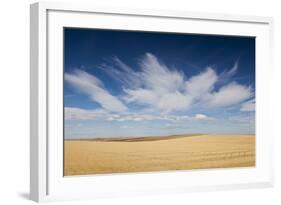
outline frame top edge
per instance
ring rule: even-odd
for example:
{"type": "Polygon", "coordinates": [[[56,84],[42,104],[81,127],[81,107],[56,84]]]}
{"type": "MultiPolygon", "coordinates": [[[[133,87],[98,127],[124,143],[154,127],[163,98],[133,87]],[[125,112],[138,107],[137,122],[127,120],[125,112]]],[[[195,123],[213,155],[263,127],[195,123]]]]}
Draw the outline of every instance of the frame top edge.
{"type": "Polygon", "coordinates": [[[184,18],[195,19],[208,20],[240,22],[256,23],[265,24],[273,24],[273,17],[267,16],[255,16],[240,14],[236,14],[216,13],[195,11],[181,10],[163,10],[147,9],[143,9],[119,7],[109,7],[101,6],[91,3],[59,2],[41,1],[32,4],[29,6],[38,6],[38,8],[44,12],[46,12],[49,10],[69,12],[75,12],[102,13],[126,15],[145,16],[165,17],[170,18],[184,18]]]}

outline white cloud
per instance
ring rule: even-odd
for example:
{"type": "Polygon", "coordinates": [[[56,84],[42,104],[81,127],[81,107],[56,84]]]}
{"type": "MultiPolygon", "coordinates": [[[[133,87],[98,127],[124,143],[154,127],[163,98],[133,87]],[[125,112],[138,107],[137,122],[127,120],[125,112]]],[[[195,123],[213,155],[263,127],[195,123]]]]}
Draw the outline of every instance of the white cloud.
{"type": "Polygon", "coordinates": [[[105,109],[110,111],[117,112],[125,111],[126,107],[117,97],[113,96],[105,89],[103,84],[99,79],[92,75],[84,71],[78,70],[77,70],[71,74],[66,72],[65,76],[65,80],[81,92],[89,96],[91,100],[92,100],[100,104],[101,107],[105,109]]]}
{"type": "Polygon", "coordinates": [[[99,119],[100,120],[115,121],[119,122],[130,121],[153,121],[157,120],[170,121],[181,121],[202,120],[209,120],[214,119],[203,114],[197,114],[193,116],[183,115],[154,115],[139,113],[116,114],[114,114],[110,113],[105,110],[101,109],[90,110],[73,107],[65,107],[64,112],[65,110],[65,120],[95,120],[99,119]]]}
{"type": "Polygon", "coordinates": [[[192,101],[190,97],[183,94],[180,90],[184,85],[184,74],[174,69],[175,70],[170,69],[163,64],[159,62],[157,58],[151,54],[147,53],[140,63],[141,72],[132,72],[132,70],[128,68],[126,70],[126,76],[130,79],[133,77],[136,80],[131,80],[133,83],[129,84],[123,91],[127,94],[124,98],[127,103],[136,103],[148,106],[152,106],[161,111],[166,112],[170,112],[178,110],[182,110],[186,109],[191,105],[192,101]]]}
{"type": "Polygon", "coordinates": [[[205,97],[212,91],[215,83],[217,82],[218,78],[218,77],[214,70],[210,68],[207,68],[205,71],[197,75],[190,78],[191,79],[186,82],[186,88],[188,95],[189,95],[193,96],[191,97],[198,100],[205,97]]]}
{"type": "Polygon", "coordinates": [[[214,88],[216,83],[220,82],[220,78],[224,78],[224,79],[232,77],[237,72],[238,66],[238,62],[236,62],[232,69],[228,71],[224,71],[220,76],[210,67],[202,72],[187,79],[184,73],[180,72],[175,69],[171,69],[159,61],[156,57],[151,54],[146,54],[140,63],[141,71],[139,72],[135,72],[126,65],[126,69],[125,76],[129,78],[133,82],[138,82],[131,85],[129,82],[123,91],[127,94],[124,98],[127,103],[136,103],[153,107],[165,113],[169,113],[175,111],[187,110],[196,103],[206,107],[221,107],[234,105],[242,102],[253,96],[253,90],[249,87],[233,82],[223,86],[216,92],[214,88]]]}
{"type": "Polygon", "coordinates": [[[177,91],[183,85],[184,81],[184,74],[174,69],[170,69],[165,65],[159,62],[157,58],[153,55],[149,53],[147,53],[143,59],[140,64],[142,70],[141,77],[142,75],[143,85],[148,89],[149,89],[157,91],[160,93],[173,92],[177,91]]]}
{"type": "Polygon", "coordinates": [[[250,112],[255,111],[255,99],[251,99],[253,100],[250,100],[242,104],[241,107],[240,111],[245,112],[250,112]]]}
{"type": "Polygon", "coordinates": [[[202,114],[196,114],[195,117],[197,119],[207,119],[208,117],[206,115],[202,114]]]}
{"type": "Polygon", "coordinates": [[[109,114],[106,120],[111,121],[116,121],[120,122],[127,121],[152,121],[156,120],[171,121],[182,121],[201,120],[210,120],[214,119],[203,114],[197,114],[193,116],[183,115],[157,115],[139,114],[127,114],[123,115],[114,115],[116,116],[110,115],[109,114]]]}
{"type": "Polygon", "coordinates": [[[169,92],[160,92],[160,93],[155,90],[144,89],[140,88],[140,89],[133,90],[127,89],[124,90],[127,94],[128,95],[124,98],[128,103],[132,102],[136,102],[140,104],[147,105],[154,107],[164,112],[170,112],[178,110],[183,110],[189,108],[192,102],[192,99],[188,96],[181,93],[177,91],[173,93],[169,92]]]}
{"type": "Polygon", "coordinates": [[[217,107],[221,107],[233,105],[241,102],[253,96],[253,93],[251,87],[247,87],[236,83],[231,83],[227,85],[220,88],[218,92],[214,92],[209,96],[208,103],[210,106],[217,107]]]}

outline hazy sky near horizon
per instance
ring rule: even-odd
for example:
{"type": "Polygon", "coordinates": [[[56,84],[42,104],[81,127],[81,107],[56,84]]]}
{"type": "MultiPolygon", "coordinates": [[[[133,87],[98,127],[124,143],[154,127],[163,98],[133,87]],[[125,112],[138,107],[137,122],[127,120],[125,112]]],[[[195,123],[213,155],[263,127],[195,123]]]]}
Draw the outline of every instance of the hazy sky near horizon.
{"type": "Polygon", "coordinates": [[[192,133],[204,133],[255,134],[255,37],[242,37],[211,35],[181,34],[169,33],[123,31],[89,29],[65,28],[64,33],[64,127],[66,139],[85,138],[151,136],[192,133]]]}

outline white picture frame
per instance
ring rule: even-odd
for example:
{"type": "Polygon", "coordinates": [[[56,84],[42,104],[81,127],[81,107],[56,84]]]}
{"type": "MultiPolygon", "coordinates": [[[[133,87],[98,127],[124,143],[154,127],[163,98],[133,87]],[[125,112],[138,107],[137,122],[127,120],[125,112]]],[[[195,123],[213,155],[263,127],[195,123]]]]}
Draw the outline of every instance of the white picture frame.
{"type": "Polygon", "coordinates": [[[64,200],[137,195],[186,192],[246,188],[269,187],[273,186],[273,137],[271,121],[273,116],[267,109],[271,104],[272,95],[270,91],[271,85],[270,78],[273,71],[272,61],[273,31],[273,18],[267,17],[247,16],[177,11],[166,11],[112,8],[98,8],[94,5],[63,3],[53,3],[39,2],[31,5],[30,20],[30,93],[30,117],[31,121],[30,134],[30,198],[38,202],[45,201],[64,200]],[[257,141],[256,146],[256,168],[242,168],[187,171],[122,174],[75,177],[63,177],[62,140],[62,113],[57,106],[62,104],[61,98],[62,92],[62,43],[63,39],[62,30],[63,26],[82,27],[92,27],[118,29],[154,31],[170,31],[198,33],[256,36],[257,41],[256,54],[256,99],[257,103],[256,128],[257,141]]]}

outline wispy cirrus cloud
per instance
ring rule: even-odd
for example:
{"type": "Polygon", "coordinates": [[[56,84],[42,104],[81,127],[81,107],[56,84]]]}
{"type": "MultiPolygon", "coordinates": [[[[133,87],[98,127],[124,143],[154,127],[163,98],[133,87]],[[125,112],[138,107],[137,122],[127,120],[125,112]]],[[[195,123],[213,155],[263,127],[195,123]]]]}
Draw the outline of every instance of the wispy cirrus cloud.
{"type": "Polygon", "coordinates": [[[214,88],[215,83],[218,81],[218,76],[215,71],[211,68],[210,67],[205,70],[197,75],[193,76],[187,81],[185,82],[186,90],[186,95],[188,95],[194,100],[201,100],[207,98],[205,97],[210,97],[211,92],[214,88]]]}
{"type": "MultiPolygon", "coordinates": [[[[100,65],[100,68],[105,71],[108,75],[121,84],[123,91],[119,96],[114,96],[107,90],[102,82],[94,76],[84,71],[78,70],[72,73],[65,73],[65,80],[82,93],[86,94],[90,99],[96,102],[105,110],[112,112],[122,112],[129,110],[130,104],[136,104],[142,106],[144,110],[149,109],[156,110],[163,114],[167,114],[179,111],[187,111],[194,105],[200,106],[205,109],[211,109],[215,107],[224,107],[237,105],[253,97],[254,93],[253,89],[249,86],[243,85],[231,80],[231,77],[236,74],[238,67],[237,61],[231,69],[218,74],[215,70],[209,67],[197,74],[192,76],[188,76],[177,69],[169,67],[152,54],[146,53],[139,63],[139,69],[133,69],[118,58],[116,57],[112,59],[112,63],[100,65]]],[[[242,105],[241,111],[245,111],[250,105],[242,105]]]]}
{"type": "Polygon", "coordinates": [[[127,108],[118,98],[110,94],[105,88],[103,84],[99,79],[92,75],[84,71],[80,70],[76,70],[72,73],[66,73],[64,77],[65,77],[66,82],[67,82],[73,86],[74,88],[82,93],[87,95],[93,101],[98,103],[103,109],[114,112],[118,112],[125,111],[127,108]]]}
{"type": "MultiPolygon", "coordinates": [[[[128,103],[138,103],[140,104],[154,107],[154,108],[164,112],[170,112],[180,110],[188,109],[192,102],[191,98],[180,91],[184,86],[184,74],[174,69],[170,69],[165,65],[160,62],[154,55],[147,53],[140,63],[141,71],[134,74],[135,80],[131,81],[134,83],[128,85],[124,90],[126,94],[124,98],[128,103]],[[134,82],[138,82],[137,84],[134,82]]],[[[132,77],[130,72],[125,75],[132,77]]]]}
{"type": "MultiPolygon", "coordinates": [[[[238,67],[238,61],[234,65],[230,70],[226,70],[222,73],[218,74],[210,66],[198,74],[193,76],[185,76],[185,74],[174,68],[170,68],[159,60],[157,57],[149,53],[146,53],[139,63],[140,71],[135,71],[119,59],[114,57],[113,61],[113,65],[109,66],[109,70],[107,72],[115,79],[121,82],[123,82],[125,94],[123,98],[127,104],[134,103],[153,108],[165,113],[188,110],[195,104],[199,104],[204,107],[208,108],[215,107],[222,107],[236,105],[254,96],[253,89],[249,86],[242,85],[235,82],[231,82],[231,76],[232,77],[236,74],[238,67]],[[221,88],[215,90],[215,85],[219,83],[221,88]],[[229,81],[231,83],[223,84],[222,83],[229,81]]],[[[103,65],[103,69],[106,70],[107,66],[103,65]]]]}
{"type": "Polygon", "coordinates": [[[251,87],[244,86],[236,83],[234,82],[231,83],[226,85],[220,88],[219,91],[211,93],[210,92],[210,96],[208,100],[208,105],[216,107],[221,107],[228,106],[232,105],[237,104],[244,101],[244,100],[248,99],[254,95],[251,87]]]}
{"type": "Polygon", "coordinates": [[[221,83],[224,83],[231,79],[237,72],[238,71],[239,61],[237,60],[234,64],[232,68],[229,70],[225,70],[220,74],[219,78],[221,83]]]}

